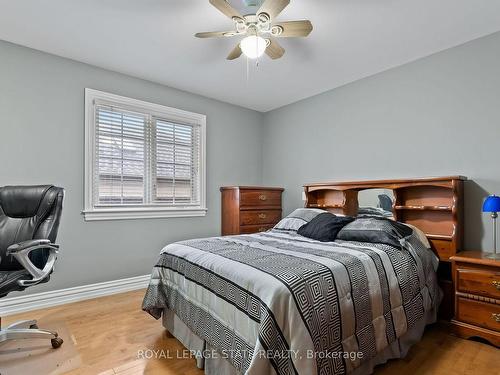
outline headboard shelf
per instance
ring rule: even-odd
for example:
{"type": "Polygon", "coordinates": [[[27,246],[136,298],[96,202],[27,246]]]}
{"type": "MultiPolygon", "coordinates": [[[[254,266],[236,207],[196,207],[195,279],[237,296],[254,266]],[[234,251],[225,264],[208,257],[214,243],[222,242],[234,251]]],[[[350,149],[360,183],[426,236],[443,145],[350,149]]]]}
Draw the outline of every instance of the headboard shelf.
{"type": "Polygon", "coordinates": [[[399,210],[418,210],[423,211],[427,210],[432,211],[452,211],[453,207],[451,206],[419,206],[411,205],[407,206],[397,205],[399,206],[394,206],[394,209],[399,210]]]}
{"type": "Polygon", "coordinates": [[[379,188],[386,189],[395,189],[403,186],[408,187],[428,186],[449,188],[450,181],[466,181],[468,178],[458,175],[456,176],[431,177],[400,179],[368,180],[346,181],[339,181],[315,183],[306,184],[312,191],[317,190],[329,189],[336,190],[351,190],[355,189],[358,190],[379,188]]]}
{"type": "Polygon", "coordinates": [[[356,216],[359,208],[358,197],[359,191],[370,189],[385,189],[392,190],[394,197],[392,210],[395,220],[416,226],[426,234],[435,252],[442,261],[447,262],[452,255],[461,250],[463,241],[463,184],[467,177],[461,176],[447,176],[443,177],[432,177],[405,179],[358,181],[349,181],[318,183],[304,185],[306,200],[305,207],[325,209],[334,213],[339,213],[351,216],[356,216]]]}
{"type": "Polygon", "coordinates": [[[453,236],[449,235],[443,235],[426,233],[426,236],[428,239],[435,240],[451,241],[453,238],[453,236]]]}

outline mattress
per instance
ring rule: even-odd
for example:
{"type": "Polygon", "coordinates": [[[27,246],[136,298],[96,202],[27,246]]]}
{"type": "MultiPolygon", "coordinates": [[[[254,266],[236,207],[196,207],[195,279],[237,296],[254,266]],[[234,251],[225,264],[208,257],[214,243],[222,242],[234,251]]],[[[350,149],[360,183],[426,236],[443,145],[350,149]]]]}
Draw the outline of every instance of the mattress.
{"type": "Polygon", "coordinates": [[[435,271],[435,255],[414,236],[397,247],[382,244],[340,241],[324,243],[312,240],[294,233],[273,230],[264,233],[200,239],[178,242],[164,247],[154,268],[142,308],[158,319],[164,314],[164,324],[190,349],[199,351],[199,367],[204,365],[207,373],[288,374],[325,374],[370,373],[375,365],[391,358],[405,355],[408,347],[420,337],[426,324],[434,322],[441,297],[435,271]],[[200,352],[210,349],[210,361],[205,361],[200,352]]]}

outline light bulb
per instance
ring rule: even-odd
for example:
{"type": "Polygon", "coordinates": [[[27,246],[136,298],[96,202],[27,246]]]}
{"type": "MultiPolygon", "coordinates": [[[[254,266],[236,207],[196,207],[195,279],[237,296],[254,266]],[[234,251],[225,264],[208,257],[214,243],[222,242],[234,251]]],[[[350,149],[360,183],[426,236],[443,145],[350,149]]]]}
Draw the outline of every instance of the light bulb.
{"type": "Polygon", "coordinates": [[[266,40],[259,36],[252,35],[243,39],[240,43],[240,47],[242,51],[247,57],[251,59],[255,59],[263,55],[267,47],[266,40]]]}

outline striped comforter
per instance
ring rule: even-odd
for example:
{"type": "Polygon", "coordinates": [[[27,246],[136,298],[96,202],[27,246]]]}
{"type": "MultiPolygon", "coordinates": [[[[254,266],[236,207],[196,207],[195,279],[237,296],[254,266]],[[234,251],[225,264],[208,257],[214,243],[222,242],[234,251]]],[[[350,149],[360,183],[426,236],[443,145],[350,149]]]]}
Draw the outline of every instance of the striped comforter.
{"type": "Polygon", "coordinates": [[[171,309],[197,335],[218,351],[241,373],[258,374],[272,373],[285,374],[340,374],[349,373],[403,335],[424,317],[425,313],[436,307],[441,299],[434,268],[434,255],[415,238],[403,243],[401,249],[385,245],[337,241],[329,243],[318,242],[295,234],[272,230],[265,233],[184,241],[165,246],[153,270],[152,277],[144,300],[143,309],[158,319],[164,309],[171,309]]]}

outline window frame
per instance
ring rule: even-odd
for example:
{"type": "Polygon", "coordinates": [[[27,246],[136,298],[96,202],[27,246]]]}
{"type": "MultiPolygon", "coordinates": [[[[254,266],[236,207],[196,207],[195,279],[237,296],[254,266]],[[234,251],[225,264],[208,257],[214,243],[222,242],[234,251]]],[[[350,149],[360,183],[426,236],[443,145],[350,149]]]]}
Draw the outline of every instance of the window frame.
{"type": "MultiPolygon", "coordinates": [[[[83,213],[85,221],[113,220],[181,217],[198,217],[205,216],[207,211],[206,202],[206,116],[201,114],[186,111],[174,108],[117,95],[88,88],[85,88],[85,153],[84,158],[85,162],[84,177],[84,208],[83,213]],[[156,204],[100,207],[94,200],[94,186],[93,182],[95,163],[96,131],[95,104],[96,100],[106,101],[129,108],[134,108],[139,112],[181,123],[191,123],[200,126],[200,136],[199,193],[200,201],[199,205],[173,206],[169,206],[162,204],[156,204]]],[[[145,183],[148,187],[151,182],[146,179],[145,183]]]]}

